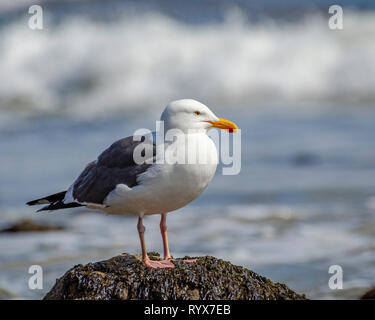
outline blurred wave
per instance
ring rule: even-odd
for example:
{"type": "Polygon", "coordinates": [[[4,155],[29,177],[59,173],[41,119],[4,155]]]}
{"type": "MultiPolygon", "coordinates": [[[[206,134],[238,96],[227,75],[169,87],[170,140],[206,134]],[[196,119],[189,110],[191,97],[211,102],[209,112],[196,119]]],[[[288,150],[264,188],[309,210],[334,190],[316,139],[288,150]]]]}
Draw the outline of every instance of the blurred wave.
{"type": "Polygon", "coordinates": [[[83,15],[66,15],[57,23],[51,22],[45,13],[44,31],[33,31],[27,28],[27,21],[24,16],[3,24],[0,30],[0,71],[6,80],[0,82],[0,115],[55,114],[66,114],[78,117],[94,117],[127,110],[148,110],[161,107],[171,100],[184,97],[193,97],[218,107],[228,106],[242,108],[265,106],[325,107],[330,106],[373,106],[375,99],[375,43],[369,40],[375,37],[375,13],[371,11],[345,11],[344,31],[329,30],[327,23],[328,15],[316,12],[296,21],[280,21],[265,19],[256,22],[249,20],[246,14],[238,8],[227,9],[224,20],[206,24],[189,24],[157,11],[148,10],[134,15],[125,13],[110,21],[99,21],[92,17],[83,15]]]}

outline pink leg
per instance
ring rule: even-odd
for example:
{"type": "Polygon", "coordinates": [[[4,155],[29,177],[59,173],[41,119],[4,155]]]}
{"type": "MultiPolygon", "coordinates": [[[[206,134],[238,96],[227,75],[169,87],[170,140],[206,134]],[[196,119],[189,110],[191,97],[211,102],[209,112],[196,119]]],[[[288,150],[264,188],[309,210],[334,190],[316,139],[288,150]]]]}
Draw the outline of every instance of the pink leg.
{"type": "MultiPolygon", "coordinates": [[[[167,214],[162,214],[161,217],[160,225],[160,229],[163,241],[164,255],[164,260],[161,262],[165,261],[172,260],[171,256],[170,255],[168,243],[167,231],[166,218],[167,214]]],[[[185,260],[182,260],[186,263],[193,263],[197,261],[197,259],[189,259],[185,260]]]]}
{"type": "Polygon", "coordinates": [[[160,229],[162,237],[163,243],[164,257],[162,261],[160,261],[160,262],[173,268],[174,266],[174,264],[170,261],[172,260],[169,251],[168,242],[167,231],[166,218],[166,214],[162,214],[161,217],[160,225],[160,229]]]}
{"type": "Polygon", "coordinates": [[[155,261],[150,259],[147,254],[144,238],[145,228],[142,222],[142,218],[140,216],[139,218],[137,226],[137,227],[140,239],[142,252],[142,259],[146,267],[149,268],[157,269],[162,268],[174,268],[174,266],[169,260],[169,263],[165,263],[164,261],[155,261]]]}
{"type": "Polygon", "coordinates": [[[171,258],[169,250],[167,233],[166,216],[166,214],[162,214],[161,217],[160,225],[160,229],[162,237],[163,242],[164,254],[164,260],[170,260],[171,258]]]}

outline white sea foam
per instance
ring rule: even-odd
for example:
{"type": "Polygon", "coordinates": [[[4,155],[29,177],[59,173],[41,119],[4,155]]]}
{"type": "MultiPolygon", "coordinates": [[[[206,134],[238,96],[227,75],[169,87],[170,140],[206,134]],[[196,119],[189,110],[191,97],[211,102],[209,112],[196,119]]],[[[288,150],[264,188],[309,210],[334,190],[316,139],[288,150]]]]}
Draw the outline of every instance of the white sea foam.
{"type": "Polygon", "coordinates": [[[19,114],[40,112],[67,113],[77,116],[94,116],[122,110],[159,108],[175,98],[192,97],[217,106],[249,107],[263,105],[289,105],[304,106],[333,105],[372,105],[375,99],[375,44],[372,40],[375,35],[375,13],[346,12],[344,31],[331,31],[327,25],[327,17],[311,15],[301,22],[280,24],[270,21],[254,24],[248,22],[237,12],[231,13],[223,23],[195,25],[186,24],[160,14],[150,12],[141,16],[125,16],[109,23],[98,22],[84,17],[66,18],[56,25],[49,23],[47,16],[44,31],[32,31],[27,28],[24,19],[4,25],[0,32],[0,71],[4,78],[0,83],[0,110],[19,114]]]}

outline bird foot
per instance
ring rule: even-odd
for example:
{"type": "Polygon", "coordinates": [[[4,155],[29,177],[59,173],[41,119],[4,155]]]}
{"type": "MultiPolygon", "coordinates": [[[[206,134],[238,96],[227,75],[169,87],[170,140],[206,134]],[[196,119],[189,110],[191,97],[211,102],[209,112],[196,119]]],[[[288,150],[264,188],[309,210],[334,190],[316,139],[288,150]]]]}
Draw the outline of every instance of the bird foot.
{"type": "MultiPolygon", "coordinates": [[[[195,258],[193,259],[183,259],[182,261],[186,263],[193,263],[197,262],[197,259],[195,258]]],[[[170,258],[166,258],[172,261],[176,260],[171,258],[170,258]]]]}
{"type": "Polygon", "coordinates": [[[183,262],[187,263],[191,264],[189,263],[193,263],[197,262],[197,259],[186,259],[184,260],[183,261],[183,262]]]}
{"type": "Polygon", "coordinates": [[[160,261],[152,260],[148,258],[147,258],[143,260],[144,263],[147,268],[158,269],[170,268],[174,268],[175,267],[173,263],[172,263],[170,259],[165,259],[160,261]]]}

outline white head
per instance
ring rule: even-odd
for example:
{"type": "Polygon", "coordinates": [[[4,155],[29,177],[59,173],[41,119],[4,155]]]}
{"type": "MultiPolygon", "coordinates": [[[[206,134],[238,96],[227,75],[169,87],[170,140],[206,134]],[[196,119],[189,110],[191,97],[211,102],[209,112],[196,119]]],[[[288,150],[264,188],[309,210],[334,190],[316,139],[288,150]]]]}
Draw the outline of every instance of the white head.
{"type": "Polygon", "coordinates": [[[190,130],[202,131],[204,132],[213,127],[230,130],[232,132],[237,130],[237,126],[233,122],[219,118],[205,105],[193,99],[181,99],[169,103],[164,110],[161,116],[161,119],[164,123],[166,132],[167,130],[176,128],[186,133],[190,130]]]}

